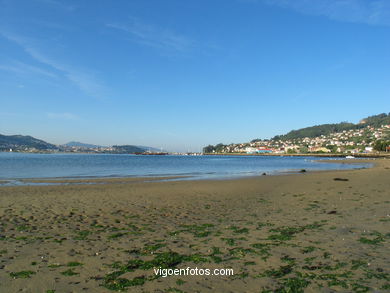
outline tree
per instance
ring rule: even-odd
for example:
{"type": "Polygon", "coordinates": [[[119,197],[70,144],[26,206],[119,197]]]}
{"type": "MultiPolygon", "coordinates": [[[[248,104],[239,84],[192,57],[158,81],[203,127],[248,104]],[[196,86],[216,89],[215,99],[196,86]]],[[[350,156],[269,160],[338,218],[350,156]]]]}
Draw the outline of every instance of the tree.
{"type": "Polygon", "coordinates": [[[301,146],[299,150],[301,151],[299,152],[305,154],[308,153],[308,147],[306,146],[301,146]]]}
{"type": "Polygon", "coordinates": [[[386,151],[386,146],[387,148],[390,144],[390,141],[381,140],[377,140],[374,145],[374,150],[379,151],[386,151]]]}
{"type": "Polygon", "coordinates": [[[332,153],[336,153],[338,148],[338,146],[336,145],[326,145],[326,149],[327,147],[330,151],[331,150],[332,153]]]}
{"type": "Polygon", "coordinates": [[[215,149],[216,148],[212,145],[209,145],[203,148],[203,153],[212,153],[215,149]]]}
{"type": "Polygon", "coordinates": [[[215,146],[215,151],[220,153],[221,152],[222,152],[225,146],[224,144],[220,143],[215,146]]]}

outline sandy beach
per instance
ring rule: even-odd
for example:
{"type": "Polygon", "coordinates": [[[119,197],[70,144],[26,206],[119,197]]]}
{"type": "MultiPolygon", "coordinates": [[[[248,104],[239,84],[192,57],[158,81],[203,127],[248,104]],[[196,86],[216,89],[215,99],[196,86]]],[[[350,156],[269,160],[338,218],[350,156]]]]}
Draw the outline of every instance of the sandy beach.
{"type": "Polygon", "coordinates": [[[118,179],[89,182],[76,181],[77,185],[64,185],[0,187],[0,292],[113,292],[117,291],[138,292],[390,292],[390,159],[377,159],[373,168],[367,169],[317,172],[216,181],[158,181],[139,179],[118,179]],[[234,276],[156,276],[153,267],[172,268],[233,269],[234,276]]]}

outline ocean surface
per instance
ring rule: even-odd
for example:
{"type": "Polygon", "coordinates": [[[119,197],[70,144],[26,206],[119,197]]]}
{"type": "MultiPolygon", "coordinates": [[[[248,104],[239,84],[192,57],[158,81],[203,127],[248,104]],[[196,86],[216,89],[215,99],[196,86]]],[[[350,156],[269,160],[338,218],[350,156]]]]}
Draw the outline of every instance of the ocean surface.
{"type": "Polygon", "coordinates": [[[317,162],[315,157],[265,156],[178,156],[168,155],[164,156],[154,155],[125,155],[103,154],[42,154],[0,153],[0,179],[11,180],[16,182],[20,179],[43,178],[76,178],[111,177],[139,177],[172,176],[189,176],[184,179],[216,179],[235,178],[245,176],[256,176],[265,173],[269,175],[278,174],[286,172],[297,172],[303,169],[308,170],[322,170],[364,168],[371,166],[364,163],[358,164],[327,163],[317,162]]]}

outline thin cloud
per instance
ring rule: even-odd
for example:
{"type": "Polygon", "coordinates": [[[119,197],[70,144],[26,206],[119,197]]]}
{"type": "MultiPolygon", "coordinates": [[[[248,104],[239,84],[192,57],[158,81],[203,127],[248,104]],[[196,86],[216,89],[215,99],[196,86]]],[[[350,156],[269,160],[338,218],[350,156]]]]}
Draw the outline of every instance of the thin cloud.
{"type": "Polygon", "coordinates": [[[40,62],[48,65],[59,71],[63,72],[64,76],[81,90],[90,96],[99,97],[106,91],[99,81],[97,81],[93,74],[84,70],[78,70],[47,57],[34,48],[28,47],[24,50],[32,56],[32,57],[40,62]]]}
{"type": "Polygon", "coordinates": [[[70,120],[76,120],[79,118],[75,115],[71,113],[65,112],[63,113],[46,113],[47,117],[50,119],[70,120]]]}
{"type": "Polygon", "coordinates": [[[76,6],[74,5],[70,5],[63,1],[49,0],[36,0],[37,2],[41,2],[41,3],[50,5],[53,7],[63,10],[68,11],[72,11],[76,9],[76,6]]]}
{"type": "Polygon", "coordinates": [[[390,1],[386,0],[374,0],[370,1],[364,0],[296,0],[292,1],[288,0],[259,0],[262,2],[269,5],[277,6],[288,9],[292,9],[303,14],[324,16],[333,20],[356,23],[363,23],[371,25],[383,25],[387,26],[390,25],[390,1]]]}
{"type": "Polygon", "coordinates": [[[170,30],[160,28],[147,24],[141,22],[136,19],[132,19],[130,23],[126,24],[112,23],[106,25],[107,27],[121,31],[126,33],[131,36],[131,39],[136,42],[143,45],[164,49],[180,51],[184,51],[194,46],[194,41],[184,36],[170,30]]]}
{"type": "Polygon", "coordinates": [[[5,64],[7,65],[1,64],[0,66],[0,70],[11,72],[19,74],[32,74],[36,75],[37,74],[42,75],[46,77],[53,78],[57,78],[56,74],[53,73],[44,69],[21,62],[17,61],[14,61],[10,64],[5,64]]]}
{"type": "Polygon", "coordinates": [[[36,40],[25,38],[8,32],[0,31],[0,34],[22,47],[24,51],[37,61],[48,66],[62,74],[63,76],[76,86],[82,91],[88,95],[97,98],[101,98],[106,91],[106,89],[97,80],[92,72],[84,70],[78,69],[58,61],[42,53],[38,48],[36,40]]]}
{"type": "Polygon", "coordinates": [[[47,21],[40,19],[33,19],[29,21],[34,25],[37,25],[41,27],[50,29],[54,30],[67,31],[75,31],[76,29],[76,28],[70,25],[65,25],[65,24],[48,21],[47,21]]]}

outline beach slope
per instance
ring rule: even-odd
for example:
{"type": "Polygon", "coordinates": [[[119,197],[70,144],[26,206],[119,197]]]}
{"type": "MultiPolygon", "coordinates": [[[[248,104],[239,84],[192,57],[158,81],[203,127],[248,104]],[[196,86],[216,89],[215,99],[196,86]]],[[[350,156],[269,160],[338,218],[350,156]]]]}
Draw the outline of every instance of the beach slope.
{"type": "Polygon", "coordinates": [[[140,292],[276,292],[364,292],[368,291],[385,292],[390,290],[390,252],[390,160],[375,160],[376,166],[370,169],[339,171],[309,172],[291,175],[265,176],[235,180],[213,181],[184,181],[146,182],[141,179],[104,180],[104,184],[93,184],[5,187],[0,187],[0,292],[113,292],[117,291],[140,292]],[[179,269],[233,269],[233,276],[156,276],[153,267],[179,269]]]}

